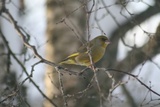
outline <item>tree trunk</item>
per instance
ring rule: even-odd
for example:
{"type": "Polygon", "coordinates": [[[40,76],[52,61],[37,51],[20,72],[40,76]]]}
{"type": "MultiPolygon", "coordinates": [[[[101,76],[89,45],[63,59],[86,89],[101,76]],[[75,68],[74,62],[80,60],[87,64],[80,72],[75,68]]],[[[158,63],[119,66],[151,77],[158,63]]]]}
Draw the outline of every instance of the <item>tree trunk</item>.
{"type": "MultiPolygon", "coordinates": [[[[77,10],[77,12],[72,12],[76,9],[82,5],[80,2],[73,0],[67,0],[59,2],[60,1],[54,0],[47,0],[47,27],[46,34],[47,38],[46,49],[46,59],[47,59],[56,63],[57,63],[67,56],[73,52],[75,52],[80,43],[79,39],[80,40],[84,37],[85,23],[85,15],[82,7],[77,10]]],[[[60,107],[62,107],[64,103],[61,93],[60,89],[61,87],[59,84],[59,80],[57,71],[52,66],[48,66],[46,67],[45,80],[45,86],[46,90],[45,92],[48,97],[60,107]],[[54,97],[58,96],[58,98],[54,97]]],[[[76,80],[78,79],[73,76],[69,76],[69,75],[62,78],[64,79],[68,78],[67,81],[63,80],[63,84],[65,88],[65,91],[67,91],[72,88],[74,88],[72,86],[76,85],[78,81],[76,80]]],[[[53,105],[47,100],[45,100],[44,105],[44,107],[53,107],[53,105]]],[[[73,106],[73,102],[69,104],[73,106]]]]}

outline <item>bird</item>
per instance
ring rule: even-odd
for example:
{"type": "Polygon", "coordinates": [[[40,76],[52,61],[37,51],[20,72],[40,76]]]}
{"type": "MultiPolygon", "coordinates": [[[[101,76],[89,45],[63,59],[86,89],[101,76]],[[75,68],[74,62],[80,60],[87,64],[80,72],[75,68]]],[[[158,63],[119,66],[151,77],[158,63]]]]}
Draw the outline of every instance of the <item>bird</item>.
{"type": "Polygon", "coordinates": [[[88,67],[92,65],[92,63],[95,64],[97,62],[104,56],[106,48],[110,43],[109,39],[105,36],[103,35],[102,35],[95,37],[95,38],[81,46],[77,51],[78,52],[73,53],[64,59],[59,63],[60,65],[67,64],[75,65],[86,66],[88,67]]]}

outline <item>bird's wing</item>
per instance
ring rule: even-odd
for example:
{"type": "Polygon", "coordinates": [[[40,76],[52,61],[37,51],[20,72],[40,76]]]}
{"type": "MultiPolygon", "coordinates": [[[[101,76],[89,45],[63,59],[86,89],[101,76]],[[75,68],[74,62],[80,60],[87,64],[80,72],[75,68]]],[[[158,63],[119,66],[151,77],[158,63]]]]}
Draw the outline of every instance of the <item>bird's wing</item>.
{"type": "Polygon", "coordinates": [[[60,62],[59,64],[77,64],[76,60],[74,59],[80,54],[78,53],[74,53],[72,54],[60,62]]]}
{"type": "Polygon", "coordinates": [[[80,54],[78,52],[76,53],[74,53],[70,55],[66,58],[62,61],[65,61],[69,59],[75,59],[75,57],[76,57],[80,54]]]}
{"type": "Polygon", "coordinates": [[[87,46],[91,48],[92,48],[94,44],[88,43],[87,43],[83,45],[77,50],[79,53],[84,53],[88,51],[87,48],[87,46]]]}

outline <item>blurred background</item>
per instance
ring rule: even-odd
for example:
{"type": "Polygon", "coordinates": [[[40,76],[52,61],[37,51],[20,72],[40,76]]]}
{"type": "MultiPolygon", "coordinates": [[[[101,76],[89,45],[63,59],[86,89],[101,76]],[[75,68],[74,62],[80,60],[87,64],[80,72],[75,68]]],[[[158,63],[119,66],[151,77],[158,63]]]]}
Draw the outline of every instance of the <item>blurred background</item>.
{"type": "MultiPolygon", "coordinates": [[[[159,81],[160,69],[160,5],[160,0],[1,0],[0,3],[0,107],[81,107],[160,107],[160,85],[159,81]],[[73,74],[70,72],[60,69],[58,70],[53,66],[41,61],[35,54],[33,50],[26,46],[25,42],[35,47],[37,53],[43,58],[56,64],[69,55],[74,52],[84,43],[102,34],[110,39],[111,43],[107,48],[104,57],[99,62],[95,64],[95,67],[100,69],[96,74],[97,80],[96,82],[95,75],[92,69],[87,69],[82,76],[73,74]],[[25,36],[25,41],[21,38],[25,36]]],[[[63,67],[68,69],[77,73],[81,72],[86,67],[73,65],[64,65],[63,67]]]]}

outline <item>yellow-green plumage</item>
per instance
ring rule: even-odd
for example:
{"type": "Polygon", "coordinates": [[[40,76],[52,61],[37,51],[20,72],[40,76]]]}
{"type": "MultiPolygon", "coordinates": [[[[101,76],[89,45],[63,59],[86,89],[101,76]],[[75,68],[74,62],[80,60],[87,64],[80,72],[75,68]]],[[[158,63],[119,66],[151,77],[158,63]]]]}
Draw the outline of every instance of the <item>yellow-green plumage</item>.
{"type": "Polygon", "coordinates": [[[62,64],[72,64],[85,66],[89,66],[91,65],[91,61],[89,57],[89,53],[88,55],[89,52],[92,58],[93,63],[95,63],[99,61],[103,56],[105,52],[106,48],[110,42],[109,41],[107,37],[103,35],[101,35],[97,37],[92,40],[88,43],[82,46],[77,50],[79,51],[70,55],[61,62],[59,63],[62,64]],[[88,50],[87,48],[88,46],[88,50]]]}

